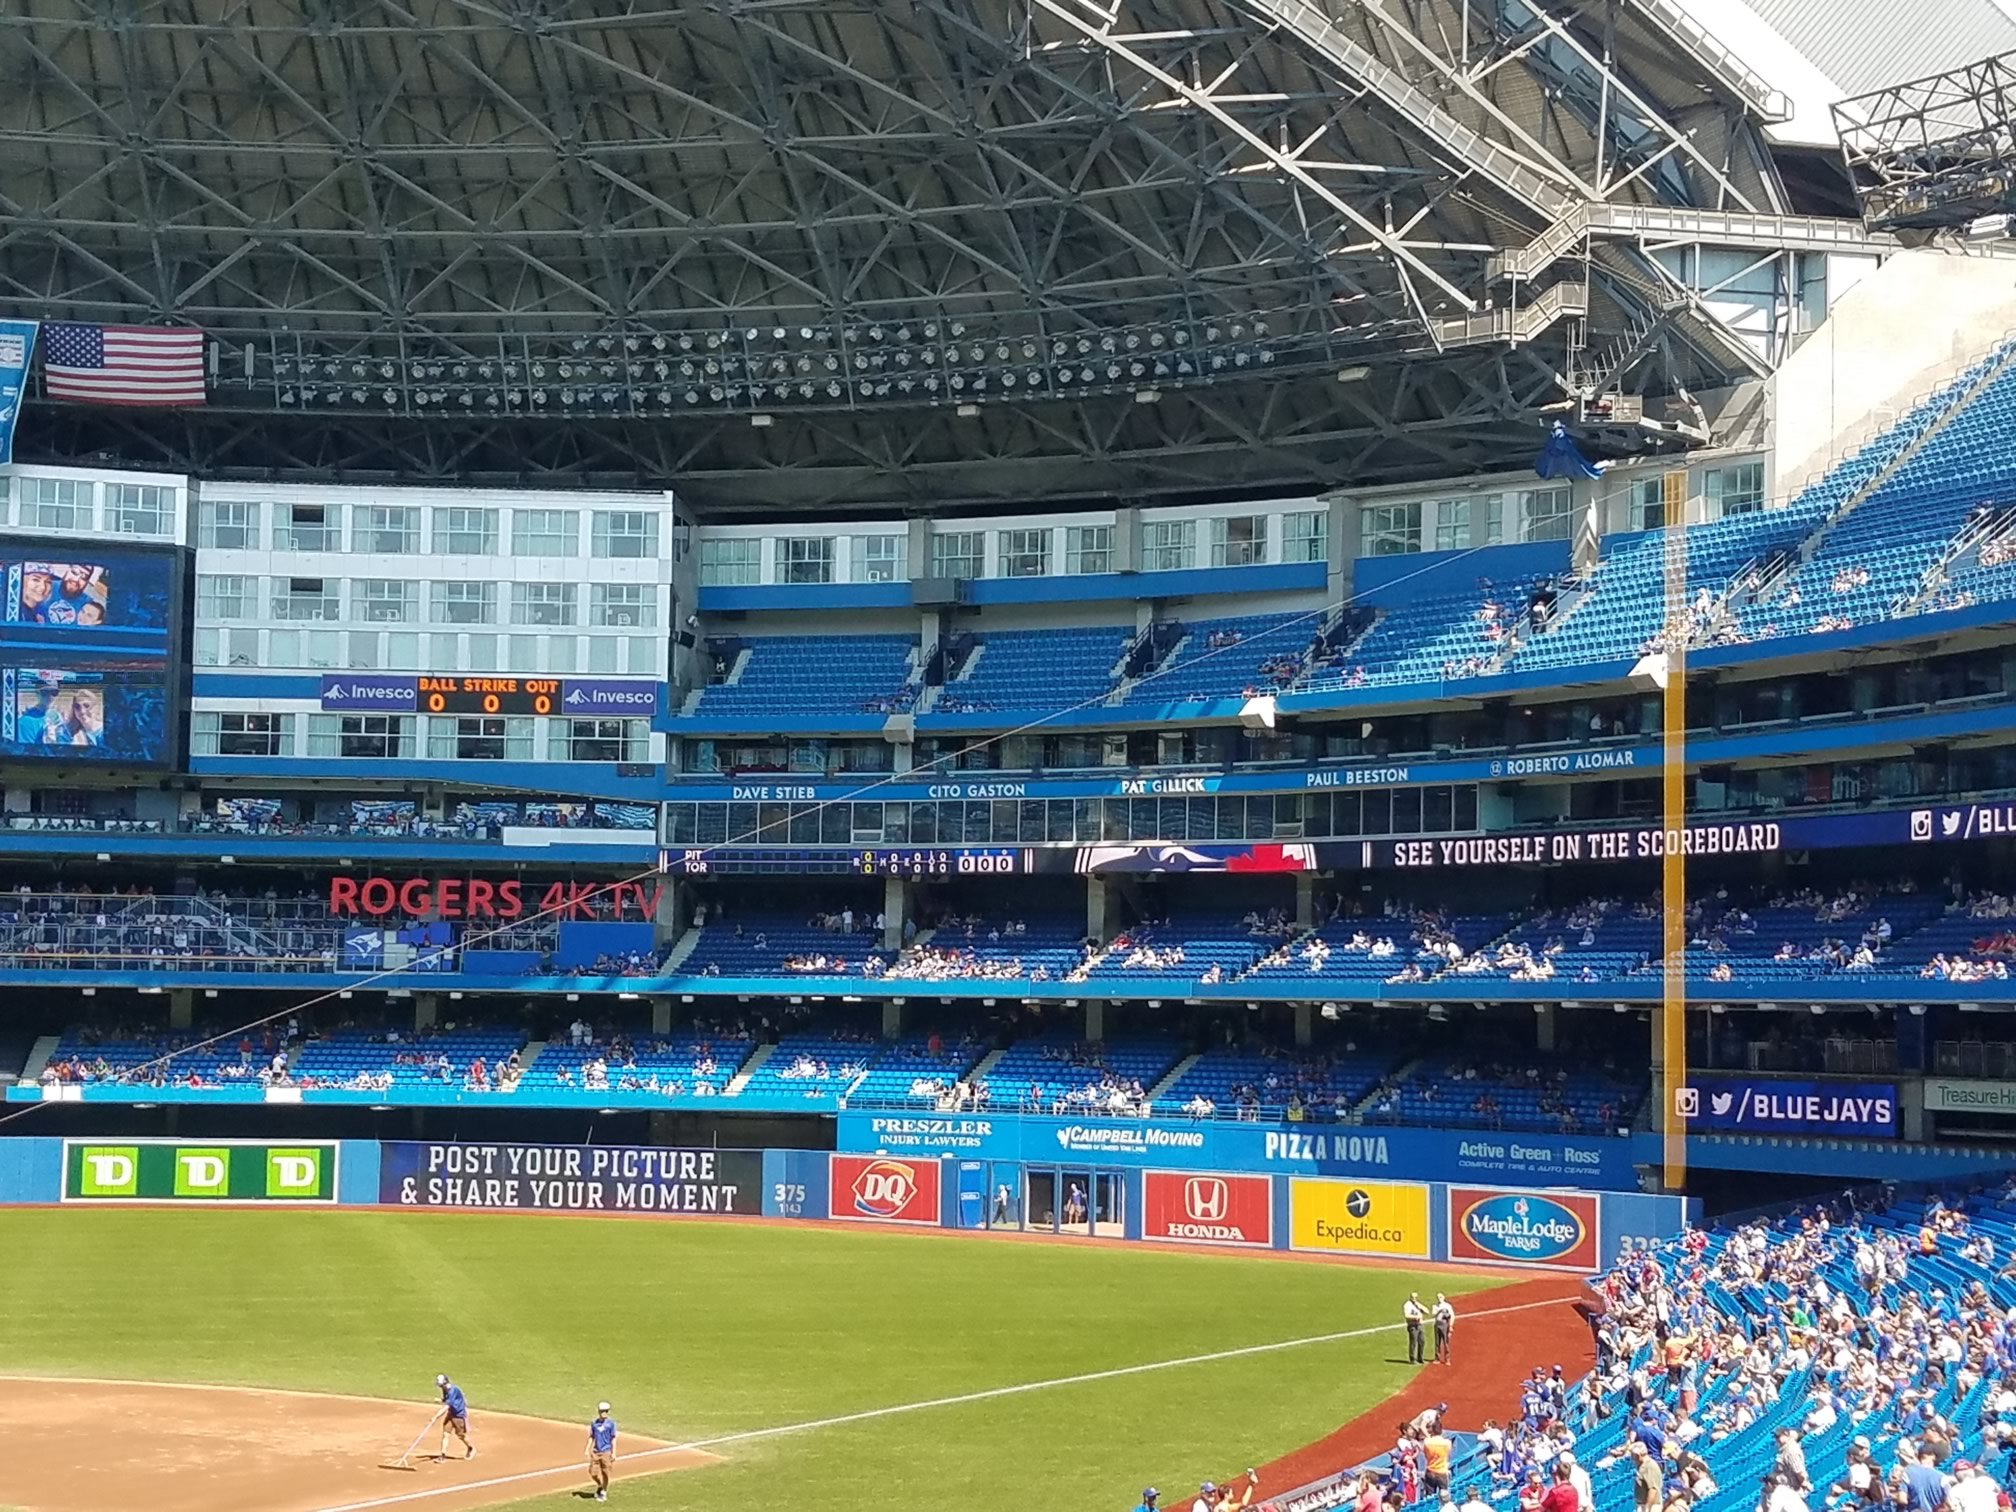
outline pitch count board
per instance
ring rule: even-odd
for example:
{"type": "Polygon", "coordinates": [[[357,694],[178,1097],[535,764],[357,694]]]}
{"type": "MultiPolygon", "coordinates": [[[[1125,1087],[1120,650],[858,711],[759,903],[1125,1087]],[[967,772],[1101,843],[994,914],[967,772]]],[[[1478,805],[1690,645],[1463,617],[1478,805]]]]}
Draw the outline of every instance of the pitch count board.
{"type": "Polygon", "coordinates": [[[417,680],[421,708],[427,713],[503,715],[549,715],[557,710],[561,685],[559,679],[479,676],[422,676],[417,680]]]}

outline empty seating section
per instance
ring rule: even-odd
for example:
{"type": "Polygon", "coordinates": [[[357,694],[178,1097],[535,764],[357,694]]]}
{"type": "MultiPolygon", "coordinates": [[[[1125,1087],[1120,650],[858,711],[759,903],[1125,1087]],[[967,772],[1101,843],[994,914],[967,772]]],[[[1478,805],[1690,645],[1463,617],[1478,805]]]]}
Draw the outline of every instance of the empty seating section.
{"type": "Polygon", "coordinates": [[[1627,1125],[1650,1088],[1648,1076],[1627,1078],[1565,1060],[1547,1065],[1529,1055],[1509,1064],[1444,1055],[1424,1059],[1380,1088],[1365,1111],[1366,1121],[1444,1126],[1497,1128],[1537,1132],[1612,1132],[1627,1125]]]}
{"type": "Polygon", "coordinates": [[[340,1030],[303,1044],[292,1071],[296,1083],[341,1086],[375,1078],[382,1089],[429,1084],[469,1088],[476,1063],[482,1062],[482,1090],[499,1090],[497,1076],[513,1053],[525,1047],[526,1035],[515,1029],[484,1026],[449,1030],[421,1035],[404,1033],[392,1039],[383,1031],[340,1030]]]}
{"type": "Polygon", "coordinates": [[[1487,674],[1506,647],[1506,634],[1526,612],[1542,579],[1524,578],[1501,585],[1482,580],[1461,590],[1429,589],[1386,606],[1375,624],[1347,654],[1337,674],[1311,684],[1392,685],[1487,674]]]}
{"type": "Polygon", "coordinates": [[[1284,1116],[1293,1100],[1312,1115],[1340,1119],[1350,1115],[1393,1063],[1392,1051],[1358,1048],[1333,1054],[1315,1054],[1272,1048],[1248,1049],[1217,1048],[1200,1055],[1154,1101],[1158,1116],[1207,1116],[1276,1119],[1284,1116]]]}
{"type": "Polygon", "coordinates": [[[1111,688],[1115,669],[1134,636],[1132,628],[1112,627],[1068,628],[984,633],[962,673],[945,684],[938,707],[948,712],[1017,707],[1071,705],[1101,696],[1111,688]]]}
{"type": "Polygon", "coordinates": [[[746,642],[748,656],[736,681],[704,688],[694,712],[710,717],[747,716],[758,722],[750,727],[759,730],[766,715],[849,714],[892,712],[909,708],[914,700],[916,640],[898,634],[755,637],[746,642]]]}
{"type": "Polygon", "coordinates": [[[2016,496],[2016,451],[2006,437],[2016,409],[2016,367],[2007,366],[2005,350],[1971,369],[1960,384],[1980,389],[1929,436],[1871,494],[1824,533],[1812,555],[1778,589],[1743,607],[1740,627],[1749,640],[1848,628],[1891,616],[1895,602],[1914,596],[1976,507],[2007,502],[2016,496]]]}
{"type": "Polygon", "coordinates": [[[1184,638],[1175,644],[1162,664],[1166,670],[1151,672],[1126,693],[1122,706],[1158,705],[1207,699],[1236,697],[1283,688],[1296,676],[1323,620],[1322,614],[1295,612],[1217,618],[1184,622],[1184,638]]]}
{"type": "Polygon", "coordinates": [[[1145,1095],[1178,1059],[1169,1041],[1156,1039],[1120,1040],[1088,1045],[1067,1035],[1048,1034],[1014,1043],[994,1066],[987,1077],[993,1108],[1027,1107],[1072,1114],[1103,1112],[1125,1115],[1146,1112],[1145,1095]]]}

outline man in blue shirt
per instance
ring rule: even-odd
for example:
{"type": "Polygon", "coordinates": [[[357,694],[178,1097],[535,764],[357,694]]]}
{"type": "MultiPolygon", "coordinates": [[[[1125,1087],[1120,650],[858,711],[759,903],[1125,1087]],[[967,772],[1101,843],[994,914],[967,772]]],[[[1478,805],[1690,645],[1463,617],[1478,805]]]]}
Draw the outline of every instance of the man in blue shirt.
{"type": "Polygon", "coordinates": [[[1143,1491],[1141,1504],[1136,1508],[1134,1512],[1159,1512],[1158,1501],[1159,1493],[1156,1488],[1150,1487],[1143,1491]]]}
{"type": "Polygon", "coordinates": [[[1937,1512],[1947,1504],[1947,1478],[1936,1468],[1936,1457],[1931,1451],[1921,1451],[1916,1463],[1905,1468],[1904,1475],[1911,1512],[1937,1512]]]}
{"type": "Polygon", "coordinates": [[[588,1459],[589,1473],[596,1486],[594,1498],[597,1502],[607,1502],[607,1491],[613,1468],[617,1426],[610,1414],[610,1404],[605,1401],[598,1403],[596,1418],[588,1425],[588,1459]]]}
{"type": "Polygon", "coordinates": [[[437,1386],[440,1390],[444,1414],[444,1424],[439,1459],[446,1459],[446,1439],[451,1430],[464,1446],[464,1459],[473,1459],[475,1451],[469,1437],[467,1402],[462,1391],[445,1373],[437,1376],[437,1386]]]}

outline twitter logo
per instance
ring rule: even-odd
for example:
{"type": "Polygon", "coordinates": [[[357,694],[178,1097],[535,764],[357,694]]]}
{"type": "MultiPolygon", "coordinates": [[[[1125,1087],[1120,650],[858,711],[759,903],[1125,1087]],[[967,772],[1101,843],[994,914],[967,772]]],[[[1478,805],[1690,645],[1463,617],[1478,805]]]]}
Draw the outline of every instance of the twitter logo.
{"type": "Polygon", "coordinates": [[[1711,1094],[1711,1111],[1718,1117],[1725,1116],[1730,1112],[1734,1099],[1733,1094],[1728,1092],[1717,1092],[1711,1094]]]}
{"type": "Polygon", "coordinates": [[[1964,813],[1958,810],[1945,812],[1940,815],[1940,827],[1943,838],[1951,838],[1959,833],[1964,813]]]}

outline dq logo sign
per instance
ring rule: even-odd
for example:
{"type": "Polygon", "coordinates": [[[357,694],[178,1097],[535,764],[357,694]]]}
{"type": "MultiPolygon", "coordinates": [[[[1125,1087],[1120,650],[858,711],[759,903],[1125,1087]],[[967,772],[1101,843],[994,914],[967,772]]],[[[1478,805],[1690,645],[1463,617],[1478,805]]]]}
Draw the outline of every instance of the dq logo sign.
{"type": "Polygon", "coordinates": [[[1597,1200],[1594,1196],[1451,1187],[1449,1193],[1451,1257],[1591,1271],[1598,1265],[1597,1200]]]}
{"type": "Polygon", "coordinates": [[[940,1174],[937,1162],[913,1162],[886,1158],[836,1155],[832,1157],[831,1216],[835,1218],[936,1225],[940,1220],[940,1174]]]}
{"type": "Polygon", "coordinates": [[[1273,1243],[1272,1180],[1264,1176],[1190,1176],[1172,1172],[1149,1171],[1144,1178],[1144,1237],[1157,1240],[1269,1247],[1273,1243]]]}

